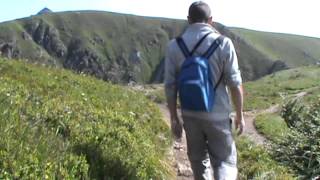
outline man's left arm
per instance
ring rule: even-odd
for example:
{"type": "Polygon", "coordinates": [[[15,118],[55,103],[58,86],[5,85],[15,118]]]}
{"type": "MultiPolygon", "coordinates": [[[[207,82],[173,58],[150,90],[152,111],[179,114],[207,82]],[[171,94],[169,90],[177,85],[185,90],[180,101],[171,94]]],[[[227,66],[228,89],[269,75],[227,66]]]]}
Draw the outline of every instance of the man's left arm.
{"type": "Polygon", "coordinates": [[[240,135],[243,131],[245,126],[245,122],[243,114],[243,96],[242,81],[241,74],[239,68],[238,61],[235,49],[232,42],[228,37],[224,41],[223,47],[223,51],[225,55],[224,59],[225,61],[224,71],[226,82],[229,88],[230,88],[232,101],[235,107],[236,112],[236,116],[235,123],[237,129],[239,129],[239,133],[240,135]]]}
{"type": "Polygon", "coordinates": [[[237,85],[239,86],[234,86],[230,87],[230,89],[232,100],[234,104],[236,112],[236,117],[235,121],[236,129],[239,129],[238,134],[242,134],[243,130],[244,130],[245,124],[243,112],[243,92],[242,85],[237,85]]]}

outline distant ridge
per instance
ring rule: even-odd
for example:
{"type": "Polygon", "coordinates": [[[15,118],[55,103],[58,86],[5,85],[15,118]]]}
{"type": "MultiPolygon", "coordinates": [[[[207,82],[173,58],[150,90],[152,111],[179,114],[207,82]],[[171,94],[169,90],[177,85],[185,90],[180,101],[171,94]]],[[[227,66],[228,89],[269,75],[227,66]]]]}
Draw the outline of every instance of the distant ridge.
{"type": "MultiPolygon", "coordinates": [[[[170,40],[180,35],[187,26],[187,21],[170,19],[145,17],[98,11],[71,11],[67,12],[53,12],[48,14],[33,16],[4,23],[0,23],[0,52],[1,56],[14,59],[26,59],[30,62],[73,70],[77,72],[89,74],[110,82],[126,84],[130,82],[145,83],[159,83],[163,81],[164,67],[164,56],[167,44],[170,40]]],[[[260,32],[242,29],[230,28],[215,22],[215,27],[219,32],[232,40],[238,56],[240,67],[244,81],[254,80],[279,70],[300,66],[313,65],[320,60],[320,39],[291,35],[260,32]]]]}
{"type": "Polygon", "coordinates": [[[41,15],[46,14],[54,12],[53,11],[46,7],[44,8],[40,11],[36,14],[38,15],[41,15]]]}

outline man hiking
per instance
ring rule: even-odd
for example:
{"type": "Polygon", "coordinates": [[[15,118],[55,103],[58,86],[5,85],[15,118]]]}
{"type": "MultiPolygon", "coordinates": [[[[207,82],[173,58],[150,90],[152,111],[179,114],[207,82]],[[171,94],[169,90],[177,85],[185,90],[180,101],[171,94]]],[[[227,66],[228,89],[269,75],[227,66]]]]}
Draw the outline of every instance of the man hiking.
{"type": "Polygon", "coordinates": [[[189,26],[181,36],[169,42],[167,49],[165,64],[165,90],[171,117],[171,126],[174,136],[179,140],[182,136],[182,125],[186,133],[188,154],[195,180],[211,180],[212,176],[210,166],[212,167],[215,180],[234,180],[237,176],[237,156],[236,149],[231,130],[232,128],[232,122],[230,118],[232,107],[229,99],[227,87],[229,88],[236,112],[235,125],[241,135],[245,124],[243,116],[243,105],[242,82],[237,57],[232,41],[228,38],[220,35],[212,26],[212,20],[211,11],[207,3],[200,1],[192,4],[189,8],[188,20],[189,26]],[[177,108],[177,99],[179,96],[183,122],[183,124],[178,117],[177,108]]]}

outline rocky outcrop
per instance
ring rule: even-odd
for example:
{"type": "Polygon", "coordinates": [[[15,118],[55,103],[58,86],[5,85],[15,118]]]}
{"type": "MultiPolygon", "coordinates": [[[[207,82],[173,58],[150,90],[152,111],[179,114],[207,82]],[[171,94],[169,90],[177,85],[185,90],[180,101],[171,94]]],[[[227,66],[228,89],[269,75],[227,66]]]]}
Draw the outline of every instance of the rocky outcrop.
{"type": "Polygon", "coordinates": [[[18,58],[20,54],[20,52],[16,44],[17,43],[11,42],[7,43],[0,43],[0,55],[4,57],[11,58],[18,58]]]}
{"type": "Polygon", "coordinates": [[[160,83],[164,81],[164,77],[165,65],[165,59],[163,59],[157,67],[152,76],[152,82],[155,83],[160,83]]]}
{"type": "Polygon", "coordinates": [[[83,49],[83,41],[80,39],[74,39],[70,44],[68,48],[68,53],[63,65],[66,68],[74,70],[78,72],[84,73],[96,76],[97,77],[103,79],[105,79],[105,70],[104,68],[99,61],[100,61],[98,55],[91,50],[87,48],[83,49]]]}
{"type": "Polygon", "coordinates": [[[52,27],[43,20],[42,19],[36,22],[32,21],[26,24],[26,29],[28,32],[32,37],[34,41],[45,49],[47,50],[48,54],[58,58],[61,58],[65,56],[67,52],[67,50],[64,44],[60,39],[58,30],[54,27],[52,27]]]}
{"type": "Polygon", "coordinates": [[[23,31],[21,35],[23,39],[24,40],[32,40],[32,38],[28,33],[24,31],[24,33],[23,31]]]}
{"type": "Polygon", "coordinates": [[[136,64],[137,63],[141,63],[142,57],[141,56],[141,52],[137,50],[135,50],[135,51],[131,53],[129,57],[129,61],[136,64]]]}
{"type": "Polygon", "coordinates": [[[276,61],[275,61],[270,69],[269,74],[279,71],[287,69],[289,69],[289,67],[284,61],[278,60],[276,61]]]}

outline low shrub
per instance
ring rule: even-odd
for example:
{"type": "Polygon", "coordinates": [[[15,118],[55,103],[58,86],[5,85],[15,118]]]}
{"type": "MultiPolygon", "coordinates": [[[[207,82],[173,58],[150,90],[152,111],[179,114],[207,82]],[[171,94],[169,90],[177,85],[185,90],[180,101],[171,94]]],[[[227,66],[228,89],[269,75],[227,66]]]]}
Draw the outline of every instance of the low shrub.
{"type": "Polygon", "coordinates": [[[289,133],[287,138],[285,138],[274,147],[276,156],[278,160],[287,165],[293,168],[297,173],[301,175],[301,178],[310,179],[320,175],[320,143],[319,139],[320,135],[320,98],[318,102],[310,106],[306,106],[301,102],[297,100],[288,102],[284,107],[282,111],[282,116],[290,129],[289,133]]]}
{"type": "Polygon", "coordinates": [[[277,179],[280,180],[285,180],[294,179],[287,168],[278,164],[272,157],[264,147],[256,145],[247,138],[245,137],[237,138],[238,160],[239,164],[238,163],[239,173],[239,179],[247,180],[248,179],[257,179],[264,180],[268,179],[273,180],[277,179]]]}

